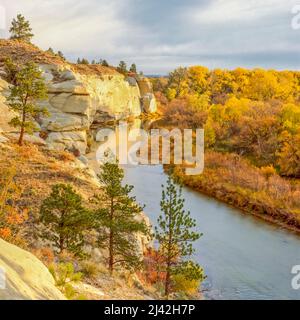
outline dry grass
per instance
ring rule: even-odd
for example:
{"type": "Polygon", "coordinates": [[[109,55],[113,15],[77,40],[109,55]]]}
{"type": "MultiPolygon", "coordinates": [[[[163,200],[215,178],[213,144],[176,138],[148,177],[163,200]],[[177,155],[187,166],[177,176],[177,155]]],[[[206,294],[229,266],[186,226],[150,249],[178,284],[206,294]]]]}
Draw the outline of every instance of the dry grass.
{"type": "Polygon", "coordinates": [[[65,63],[63,59],[58,56],[50,54],[41,50],[37,47],[35,45],[15,40],[8,40],[0,39],[0,64],[4,64],[3,63],[7,58],[11,58],[14,62],[22,64],[29,62],[43,63],[48,64],[55,64],[62,65],[65,63]]]}
{"type": "Polygon", "coordinates": [[[90,65],[78,64],[71,64],[73,70],[78,73],[86,75],[100,75],[98,76],[105,75],[120,75],[115,68],[111,67],[107,67],[99,65],[94,65],[88,64],[90,65]]]}
{"type": "Polygon", "coordinates": [[[70,66],[74,71],[84,75],[99,75],[99,76],[108,74],[113,75],[118,73],[115,68],[111,67],[106,67],[99,65],[83,65],[73,64],[66,61],[57,55],[44,51],[40,49],[35,45],[20,41],[16,40],[10,40],[0,39],[0,66],[2,66],[4,62],[7,58],[11,58],[15,63],[22,64],[29,62],[34,62],[38,64],[51,64],[62,65],[70,66]]]}
{"type": "Polygon", "coordinates": [[[16,168],[16,183],[21,186],[23,191],[21,199],[22,205],[28,207],[32,216],[36,216],[39,210],[42,200],[49,195],[53,185],[59,183],[71,184],[83,197],[88,205],[88,200],[97,190],[97,186],[93,184],[89,181],[89,176],[81,169],[74,167],[73,161],[74,157],[68,155],[64,152],[50,151],[44,148],[33,145],[25,145],[21,147],[15,144],[11,144],[4,148],[0,146],[0,170],[4,168],[11,167],[16,168]]]}

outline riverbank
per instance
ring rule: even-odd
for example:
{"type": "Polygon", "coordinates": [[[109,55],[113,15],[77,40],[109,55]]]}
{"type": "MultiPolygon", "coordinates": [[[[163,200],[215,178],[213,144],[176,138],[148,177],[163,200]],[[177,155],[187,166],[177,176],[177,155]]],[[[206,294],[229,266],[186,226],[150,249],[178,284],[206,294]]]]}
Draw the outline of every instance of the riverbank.
{"type": "MultiPolygon", "coordinates": [[[[204,234],[195,244],[196,253],[192,258],[204,268],[207,278],[202,285],[202,291],[205,299],[211,300],[227,299],[231,300],[244,299],[248,300],[256,299],[260,300],[267,299],[299,299],[299,293],[291,287],[292,276],[290,272],[293,265],[299,264],[300,248],[300,239],[299,235],[269,223],[264,223],[252,215],[243,213],[238,209],[224,203],[190,188],[183,186],[183,195],[185,199],[185,208],[197,222],[197,231],[204,234]]],[[[133,193],[138,202],[146,205],[145,212],[149,217],[154,226],[160,213],[160,203],[154,199],[161,199],[161,185],[166,183],[167,177],[161,165],[143,165],[135,167],[125,168],[125,183],[136,185],[133,193]]]]}
{"type": "Polygon", "coordinates": [[[300,233],[300,207],[299,199],[300,189],[298,184],[285,179],[274,173],[269,176],[265,174],[263,170],[253,166],[249,162],[244,159],[238,158],[233,154],[223,154],[211,151],[207,151],[205,157],[205,168],[203,174],[194,176],[186,176],[184,173],[184,166],[175,166],[174,171],[174,175],[180,179],[183,184],[195,190],[239,209],[243,212],[247,213],[295,232],[300,233]]]}

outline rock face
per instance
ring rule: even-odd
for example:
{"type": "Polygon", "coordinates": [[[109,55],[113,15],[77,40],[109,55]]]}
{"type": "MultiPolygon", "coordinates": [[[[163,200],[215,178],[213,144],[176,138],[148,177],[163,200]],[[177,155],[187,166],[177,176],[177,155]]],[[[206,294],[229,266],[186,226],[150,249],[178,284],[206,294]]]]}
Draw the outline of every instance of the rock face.
{"type": "Polygon", "coordinates": [[[11,112],[6,104],[6,97],[9,93],[9,87],[8,83],[0,78],[0,135],[2,131],[3,132],[13,132],[16,130],[13,128],[8,124],[10,121],[15,115],[13,112],[11,112]]]}
{"type": "Polygon", "coordinates": [[[151,82],[146,78],[137,78],[137,82],[139,87],[142,99],[142,101],[143,111],[147,113],[153,113],[157,111],[157,105],[155,97],[153,93],[153,90],[151,82]]]}
{"type": "MultiPolygon", "coordinates": [[[[76,149],[83,154],[86,152],[87,142],[87,132],[93,123],[103,123],[109,120],[118,120],[133,116],[138,116],[143,112],[147,112],[151,113],[156,111],[156,102],[153,93],[151,84],[148,79],[139,77],[130,77],[126,78],[122,75],[118,73],[110,74],[84,74],[73,71],[71,65],[42,64],[40,67],[47,85],[48,91],[48,100],[39,103],[48,110],[51,116],[38,119],[40,130],[46,138],[46,141],[52,148],[61,150],[66,149],[76,149]]],[[[5,96],[8,91],[8,85],[2,78],[0,81],[0,132],[12,132],[15,130],[7,125],[12,116],[5,104],[5,96]]]]}
{"type": "Polygon", "coordinates": [[[64,300],[65,298],[61,292],[55,287],[54,279],[45,266],[34,256],[30,253],[4,241],[0,239],[0,271],[1,269],[0,278],[0,300],[64,300]]]}

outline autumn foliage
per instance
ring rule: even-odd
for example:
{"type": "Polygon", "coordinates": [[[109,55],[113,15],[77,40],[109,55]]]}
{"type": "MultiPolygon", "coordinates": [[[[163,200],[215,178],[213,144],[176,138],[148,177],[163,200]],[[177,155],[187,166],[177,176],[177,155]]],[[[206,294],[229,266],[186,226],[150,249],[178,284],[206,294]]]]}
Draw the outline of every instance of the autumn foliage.
{"type": "Polygon", "coordinates": [[[169,74],[169,78],[155,79],[153,81],[159,103],[164,115],[165,124],[185,128],[204,128],[206,135],[206,146],[217,151],[236,153],[251,160],[256,166],[274,166],[281,175],[296,178],[300,178],[300,98],[299,94],[300,84],[300,72],[267,70],[259,69],[250,70],[239,68],[232,71],[218,69],[210,71],[201,65],[188,68],[179,68],[169,74]]]}
{"type": "Polygon", "coordinates": [[[5,168],[1,169],[0,178],[0,237],[8,241],[12,242],[16,244],[24,244],[24,240],[22,236],[22,226],[28,218],[28,212],[27,208],[23,208],[17,204],[22,193],[21,188],[16,184],[15,179],[15,168],[5,168]]]}
{"type": "Polygon", "coordinates": [[[189,68],[179,68],[170,73],[168,78],[152,79],[162,116],[155,125],[164,127],[195,128],[205,128],[205,170],[203,174],[198,176],[185,176],[181,166],[176,167],[176,173],[185,184],[247,211],[293,226],[300,227],[300,204],[299,200],[300,190],[300,80],[300,71],[281,71],[258,69],[251,70],[240,68],[233,70],[224,70],[220,69],[210,70],[201,66],[194,66],[189,68]]]}

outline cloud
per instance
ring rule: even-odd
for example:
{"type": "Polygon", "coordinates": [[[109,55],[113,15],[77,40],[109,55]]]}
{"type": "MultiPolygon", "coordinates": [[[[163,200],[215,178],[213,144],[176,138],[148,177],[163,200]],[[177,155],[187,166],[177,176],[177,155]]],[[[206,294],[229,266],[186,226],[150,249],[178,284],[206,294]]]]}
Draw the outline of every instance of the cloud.
{"type": "Polygon", "coordinates": [[[198,9],[192,8],[188,13],[193,21],[195,22],[210,24],[221,24],[225,22],[230,22],[230,23],[238,21],[245,23],[250,21],[251,22],[259,20],[269,16],[273,16],[279,12],[279,13],[283,14],[288,8],[289,12],[295,2],[294,0],[277,1],[279,0],[266,0],[262,1],[254,0],[243,1],[237,0],[212,0],[205,10],[201,7],[198,9]]]}
{"type": "Polygon", "coordinates": [[[253,0],[244,1],[236,0],[171,0],[165,1],[153,0],[149,1],[139,0],[37,0],[1,0],[7,11],[8,21],[19,12],[23,13],[31,22],[35,35],[34,42],[46,50],[50,46],[57,50],[61,50],[70,59],[74,60],[79,56],[91,59],[105,58],[110,62],[115,64],[123,58],[129,63],[135,62],[147,73],[165,73],[179,65],[204,64],[210,67],[220,67],[231,68],[239,65],[247,67],[258,66],[270,68],[299,68],[299,40],[300,30],[296,31],[290,27],[292,17],[291,9],[297,1],[291,0],[267,0],[263,1],[253,0]]]}

